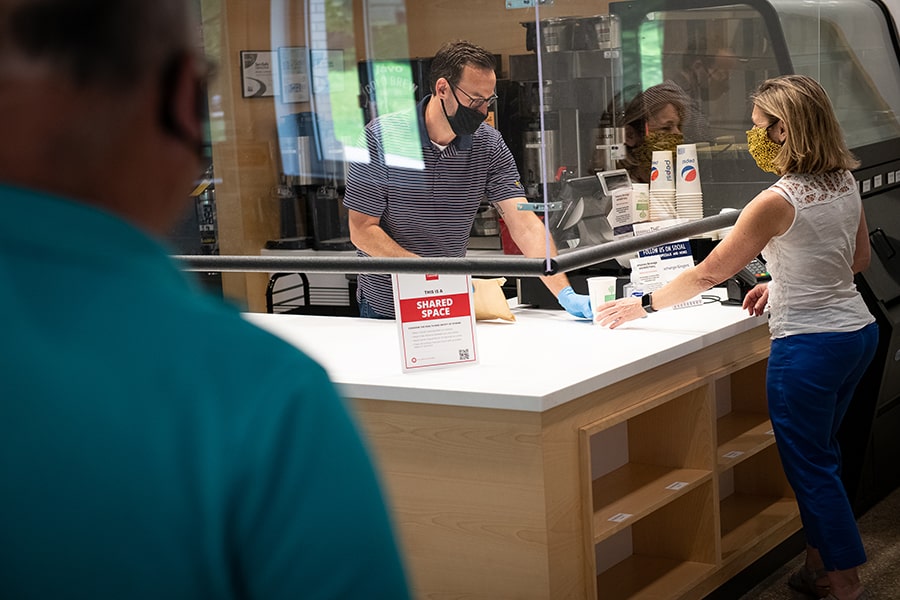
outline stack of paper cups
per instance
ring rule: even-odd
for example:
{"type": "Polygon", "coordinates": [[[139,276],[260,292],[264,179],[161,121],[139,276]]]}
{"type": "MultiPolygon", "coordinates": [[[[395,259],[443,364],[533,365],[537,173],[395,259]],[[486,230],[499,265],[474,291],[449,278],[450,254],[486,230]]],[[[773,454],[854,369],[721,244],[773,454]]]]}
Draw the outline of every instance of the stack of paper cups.
{"type": "Polygon", "coordinates": [[[650,192],[662,192],[675,191],[676,185],[671,151],[653,151],[652,156],[650,179],[650,192]]]}
{"type": "Polygon", "coordinates": [[[676,213],[678,218],[695,219],[703,218],[703,200],[696,144],[683,144],[676,147],[676,213]]]}
{"type": "Polygon", "coordinates": [[[671,151],[654,151],[652,155],[649,190],[650,201],[649,206],[649,215],[651,221],[663,220],[676,218],[676,193],[675,168],[671,151]]]}

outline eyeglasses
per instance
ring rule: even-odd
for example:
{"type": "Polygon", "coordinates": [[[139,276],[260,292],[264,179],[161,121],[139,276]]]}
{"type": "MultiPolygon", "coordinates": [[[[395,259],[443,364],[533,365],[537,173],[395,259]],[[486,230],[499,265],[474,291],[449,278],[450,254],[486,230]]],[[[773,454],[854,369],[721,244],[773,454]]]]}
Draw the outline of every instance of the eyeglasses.
{"type": "Polygon", "coordinates": [[[762,129],[767,132],[774,126],[779,123],[780,119],[776,118],[773,122],[768,125],[764,127],[753,125],[754,128],[762,129]]]}
{"type": "Polygon", "coordinates": [[[498,98],[497,94],[492,94],[489,98],[478,97],[474,97],[469,94],[460,88],[451,84],[450,85],[450,86],[458,103],[459,101],[455,94],[455,90],[457,89],[465,95],[469,100],[468,107],[474,110],[479,110],[485,106],[492,107],[498,98]]]}

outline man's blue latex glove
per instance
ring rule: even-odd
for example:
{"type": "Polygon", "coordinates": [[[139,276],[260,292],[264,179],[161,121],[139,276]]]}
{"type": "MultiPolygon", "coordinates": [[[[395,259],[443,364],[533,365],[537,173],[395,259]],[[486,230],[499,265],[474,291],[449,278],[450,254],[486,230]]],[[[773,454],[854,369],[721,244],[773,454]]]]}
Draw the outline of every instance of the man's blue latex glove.
{"type": "Polygon", "coordinates": [[[593,314],[590,302],[589,296],[575,293],[571,286],[566,286],[559,294],[557,298],[561,306],[570,314],[576,317],[588,319],[593,319],[593,314]]]}

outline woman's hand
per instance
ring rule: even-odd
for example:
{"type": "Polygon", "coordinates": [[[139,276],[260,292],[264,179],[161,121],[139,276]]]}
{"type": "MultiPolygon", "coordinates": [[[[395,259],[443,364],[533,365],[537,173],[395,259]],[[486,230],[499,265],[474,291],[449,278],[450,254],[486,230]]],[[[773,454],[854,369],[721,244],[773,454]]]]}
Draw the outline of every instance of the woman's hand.
{"type": "Polygon", "coordinates": [[[613,329],[629,321],[644,317],[646,313],[641,304],[641,299],[638,297],[630,297],[608,302],[594,308],[594,314],[595,322],[608,328],[613,329]]]}
{"type": "Polygon", "coordinates": [[[747,310],[753,316],[758,316],[762,314],[767,304],[768,298],[768,287],[767,283],[758,284],[747,293],[742,304],[742,308],[747,310]]]}

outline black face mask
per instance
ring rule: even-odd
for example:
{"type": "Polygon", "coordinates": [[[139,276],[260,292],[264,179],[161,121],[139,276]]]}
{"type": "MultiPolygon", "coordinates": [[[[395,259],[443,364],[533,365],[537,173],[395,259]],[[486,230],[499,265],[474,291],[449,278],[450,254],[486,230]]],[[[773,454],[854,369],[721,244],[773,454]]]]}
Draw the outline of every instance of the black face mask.
{"type": "Polygon", "coordinates": [[[463,105],[457,100],[458,107],[455,115],[452,116],[448,115],[443,101],[441,99],[442,109],[453,131],[457,135],[472,135],[478,128],[481,123],[485,120],[487,115],[463,105]]]}

